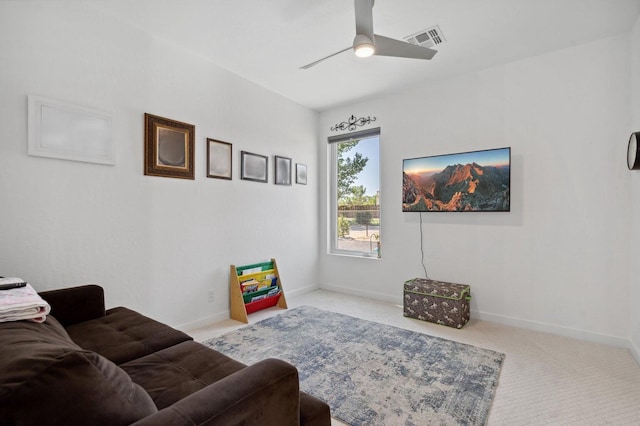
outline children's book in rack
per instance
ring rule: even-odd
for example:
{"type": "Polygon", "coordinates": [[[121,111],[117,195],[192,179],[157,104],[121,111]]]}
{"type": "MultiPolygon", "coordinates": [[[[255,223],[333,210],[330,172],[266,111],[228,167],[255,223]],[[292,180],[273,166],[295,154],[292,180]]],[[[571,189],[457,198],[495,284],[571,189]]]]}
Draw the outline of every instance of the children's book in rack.
{"type": "Polygon", "coordinates": [[[270,261],[240,266],[230,265],[230,304],[231,318],[248,324],[248,314],[277,305],[279,308],[287,309],[287,305],[275,258],[270,261]]]}

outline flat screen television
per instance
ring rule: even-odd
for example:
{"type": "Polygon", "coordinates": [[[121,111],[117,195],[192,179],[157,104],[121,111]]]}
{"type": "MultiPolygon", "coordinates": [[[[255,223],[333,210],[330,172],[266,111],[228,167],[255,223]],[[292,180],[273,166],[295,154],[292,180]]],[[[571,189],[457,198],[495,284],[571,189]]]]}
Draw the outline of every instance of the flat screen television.
{"type": "Polygon", "coordinates": [[[403,183],[402,206],[403,212],[510,212],[510,176],[511,148],[502,148],[407,159],[403,159],[403,183]]]}

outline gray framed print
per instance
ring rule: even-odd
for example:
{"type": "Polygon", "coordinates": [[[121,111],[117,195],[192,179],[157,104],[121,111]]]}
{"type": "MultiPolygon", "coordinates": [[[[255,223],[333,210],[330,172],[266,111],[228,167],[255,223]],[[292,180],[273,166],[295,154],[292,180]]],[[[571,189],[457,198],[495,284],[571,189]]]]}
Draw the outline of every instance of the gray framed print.
{"type": "Polygon", "coordinates": [[[292,162],[291,158],[279,156],[275,155],[275,185],[291,185],[291,168],[292,162]]]}
{"type": "Polygon", "coordinates": [[[268,157],[261,155],[244,151],[241,151],[241,179],[246,180],[265,183],[268,183],[268,157]]]}
{"type": "Polygon", "coordinates": [[[207,139],[207,177],[231,180],[232,178],[232,144],[208,138],[207,139]]]}
{"type": "Polygon", "coordinates": [[[304,164],[296,163],[296,183],[299,184],[306,185],[307,183],[307,166],[304,164]]]}

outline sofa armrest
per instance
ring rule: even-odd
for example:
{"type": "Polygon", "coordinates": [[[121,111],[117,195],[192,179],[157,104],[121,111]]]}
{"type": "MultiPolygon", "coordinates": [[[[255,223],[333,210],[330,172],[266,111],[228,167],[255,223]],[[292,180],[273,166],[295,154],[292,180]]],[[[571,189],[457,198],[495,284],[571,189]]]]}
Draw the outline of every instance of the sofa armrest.
{"type": "Polygon", "coordinates": [[[51,314],[65,327],[78,323],[98,318],[105,316],[105,310],[104,291],[102,287],[97,285],[92,284],[80,286],[40,292],[39,294],[51,307],[51,314]]]}
{"type": "Polygon", "coordinates": [[[266,359],[236,372],[186,397],[170,406],[134,423],[135,426],[194,425],[237,425],[286,426],[299,424],[299,382],[297,369],[292,365],[279,359],[266,359]]]}

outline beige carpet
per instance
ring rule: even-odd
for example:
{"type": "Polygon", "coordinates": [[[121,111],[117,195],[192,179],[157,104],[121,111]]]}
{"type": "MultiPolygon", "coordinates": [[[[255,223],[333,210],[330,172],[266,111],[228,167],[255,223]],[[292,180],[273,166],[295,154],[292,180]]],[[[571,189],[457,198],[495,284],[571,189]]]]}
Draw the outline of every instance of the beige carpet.
{"type": "MultiPolygon", "coordinates": [[[[472,319],[463,329],[459,330],[403,317],[401,306],[342,294],[319,290],[296,297],[287,296],[289,307],[307,305],[408,329],[498,351],[506,354],[494,400],[487,425],[640,425],[640,368],[628,350],[532,331],[472,319]]],[[[188,332],[197,340],[202,341],[238,328],[244,325],[230,319],[213,325],[188,332]]],[[[282,312],[276,308],[251,314],[251,323],[282,312]]],[[[335,420],[334,425],[343,425],[335,420]]]]}

